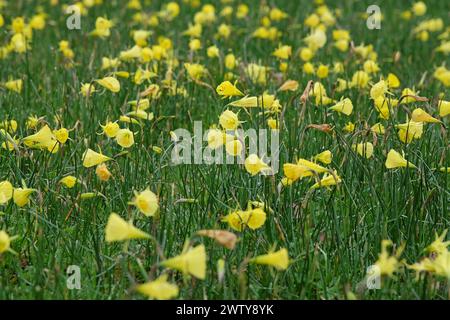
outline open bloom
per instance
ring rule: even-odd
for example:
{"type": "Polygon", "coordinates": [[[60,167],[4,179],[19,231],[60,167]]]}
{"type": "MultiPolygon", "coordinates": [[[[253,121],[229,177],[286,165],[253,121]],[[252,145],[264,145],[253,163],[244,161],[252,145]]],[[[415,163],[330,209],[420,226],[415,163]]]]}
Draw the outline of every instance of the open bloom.
{"type": "Polygon", "coordinates": [[[251,262],[256,264],[260,264],[272,266],[278,270],[285,270],[288,268],[289,264],[289,259],[288,252],[286,248],[283,248],[276,252],[270,252],[267,254],[258,256],[252,259],[251,262]]]}
{"type": "Polygon", "coordinates": [[[370,142],[365,142],[367,143],[362,143],[354,144],[352,147],[352,149],[358,153],[359,155],[368,159],[372,157],[374,148],[372,143],[370,142]]]}
{"type": "Polygon", "coordinates": [[[389,73],[386,80],[389,88],[395,88],[393,89],[400,87],[400,81],[396,75],[392,73],[389,73]]]}
{"type": "Polygon", "coordinates": [[[233,96],[241,96],[245,95],[236,87],[236,81],[235,84],[233,84],[229,81],[225,81],[223,82],[217,86],[216,91],[220,96],[223,96],[223,98],[229,98],[233,96]]]}
{"type": "Polygon", "coordinates": [[[17,236],[12,236],[14,237],[9,236],[4,230],[0,230],[0,255],[8,251],[12,253],[15,253],[15,251],[11,249],[10,244],[17,236]]]}
{"type": "Polygon", "coordinates": [[[116,78],[112,77],[106,77],[104,78],[95,80],[98,84],[112,92],[115,93],[119,92],[121,87],[120,84],[120,83],[116,78]]]}
{"type": "Polygon", "coordinates": [[[426,251],[430,253],[440,254],[445,253],[446,250],[447,252],[447,248],[450,244],[450,241],[444,241],[445,238],[448,230],[444,230],[440,236],[436,232],[435,239],[426,249],[426,251]]]}
{"type": "Polygon", "coordinates": [[[57,141],[62,144],[65,144],[69,138],[69,130],[65,128],[61,128],[57,130],[52,131],[57,141]]]}
{"type": "Polygon", "coordinates": [[[13,200],[16,205],[20,207],[22,207],[26,206],[29,202],[29,198],[32,193],[36,191],[35,189],[25,188],[15,188],[13,192],[13,200]]]}
{"type": "Polygon", "coordinates": [[[174,269],[179,271],[186,275],[189,274],[199,279],[205,279],[206,273],[206,254],[204,244],[188,249],[186,252],[162,262],[161,265],[167,268],[174,269]]]}
{"type": "Polygon", "coordinates": [[[396,251],[394,255],[390,255],[387,249],[388,247],[392,246],[392,242],[389,240],[383,240],[381,244],[381,252],[378,257],[378,260],[374,263],[379,269],[381,275],[392,276],[395,271],[397,271],[401,264],[398,260],[403,248],[401,247],[396,251]]]}
{"type": "Polygon", "coordinates": [[[245,168],[247,172],[248,172],[253,176],[269,168],[269,166],[265,163],[255,154],[250,154],[246,159],[244,163],[245,168]]]}
{"type": "Polygon", "coordinates": [[[46,125],[39,130],[39,131],[32,135],[26,137],[22,139],[25,145],[30,148],[46,149],[52,152],[56,152],[58,144],[55,136],[49,127],[50,126],[46,125]]]}
{"type": "Polygon", "coordinates": [[[109,37],[110,35],[110,29],[113,25],[112,21],[102,17],[98,17],[95,24],[95,28],[90,34],[94,36],[97,36],[102,38],[109,37]]]}
{"type": "Polygon", "coordinates": [[[87,149],[83,155],[82,157],[83,161],[83,165],[84,167],[89,168],[93,166],[96,166],[102,163],[113,159],[104,155],[100,153],[98,153],[90,149],[87,149]]]}
{"type": "Polygon", "coordinates": [[[214,128],[208,130],[207,137],[208,147],[211,149],[216,149],[222,146],[226,141],[226,133],[218,129],[214,128]]]}
{"type": "Polygon", "coordinates": [[[319,29],[315,29],[310,35],[305,38],[304,39],[304,40],[310,49],[314,52],[321,48],[325,45],[327,41],[327,37],[324,31],[319,29]]]}
{"type": "Polygon", "coordinates": [[[108,122],[104,125],[101,125],[101,126],[103,130],[103,134],[104,134],[109,138],[115,138],[117,134],[120,129],[119,124],[118,126],[117,122],[108,122]]]}
{"type": "Polygon", "coordinates": [[[230,110],[226,110],[220,115],[219,120],[219,122],[222,127],[226,130],[236,130],[240,123],[239,119],[237,114],[230,110]]]}
{"type": "Polygon", "coordinates": [[[386,81],[382,80],[378,81],[380,82],[375,83],[372,87],[370,91],[370,97],[374,100],[378,99],[379,97],[383,97],[383,99],[385,95],[388,91],[388,84],[386,81]]]}
{"type": "Polygon", "coordinates": [[[105,241],[110,242],[121,241],[133,239],[146,239],[151,237],[148,234],[135,227],[131,222],[127,222],[123,219],[116,213],[111,213],[108,220],[105,230],[105,241]]]}
{"type": "Polygon", "coordinates": [[[314,155],[314,160],[317,161],[318,161],[324,164],[330,164],[332,161],[332,154],[330,150],[326,150],[320,153],[315,156],[314,155]]]}
{"type": "Polygon", "coordinates": [[[390,169],[402,167],[415,168],[417,167],[411,163],[404,158],[401,154],[396,151],[392,149],[388,152],[387,158],[385,164],[386,168],[390,169]]]}
{"type": "Polygon", "coordinates": [[[126,148],[130,148],[134,143],[134,135],[132,131],[128,129],[119,129],[115,137],[116,141],[121,147],[126,148]]]}
{"type": "Polygon", "coordinates": [[[14,189],[12,185],[9,181],[5,180],[5,181],[0,182],[0,205],[6,203],[12,198],[14,189]]]}
{"type": "Polygon", "coordinates": [[[237,140],[232,140],[227,142],[225,146],[225,147],[227,154],[231,155],[232,156],[238,156],[242,154],[242,151],[243,147],[241,141],[237,140]]]}
{"type": "Polygon", "coordinates": [[[78,181],[79,180],[75,177],[70,175],[60,179],[62,180],[58,181],[66,187],[69,188],[73,188],[78,181]]]}
{"type": "Polygon", "coordinates": [[[263,209],[259,208],[252,209],[245,210],[239,210],[232,212],[223,218],[221,222],[227,222],[232,229],[242,232],[246,226],[250,228],[250,229],[255,230],[263,226],[266,220],[266,214],[263,209]]]}
{"type": "Polygon", "coordinates": [[[439,108],[439,115],[442,117],[444,117],[450,114],[450,101],[440,100],[438,104],[439,108]]]}
{"type": "Polygon", "coordinates": [[[433,117],[421,108],[416,108],[412,113],[412,118],[411,116],[412,121],[419,122],[438,123],[441,121],[433,117]]]}
{"type": "Polygon", "coordinates": [[[329,108],[329,110],[336,111],[344,114],[348,116],[349,115],[351,114],[353,110],[353,106],[352,102],[349,98],[345,98],[333,106],[329,108]]]}
{"type": "Polygon", "coordinates": [[[157,211],[159,208],[158,199],[156,195],[151,191],[148,189],[145,190],[139,193],[135,191],[135,196],[133,200],[130,204],[133,205],[138,208],[141,213],[148,217],[153,216],[154,216],[157,211]]]}
{"type": "Polygon", "coordinates": [[[13,91],[20,94],[22,90],[23,85],[23,81],[22,79],[18,79],[16,80],[10,80],[4,83],[5,88],[11,91],[13,91]]]}
{"type": "Polygon", "coordinates": [[[328,172],[324,174],[321,180],[313,185],[312,185],[310,189],[316,189],[322,187],[328,187],[333,186],[338,184],[342,181],[340,177],[338,176],[336,171],[334,171],[333,174],[332,174],[328,172]]]}
{"type": "Polygon", "coordinates": [[[166,300],[177,297],[179,292],[178,286],[167,281],[168,276],[165,274],[154,280],[137,286],[136,290],[140,293],[154,299],[161,300],[166,300]]]}
{"type": "Polygon", "coordinates": [[[107,164],[101,163],[96,168],[96,174],[97,176],[100,180],[105,182],[109,180],[112,174],[111,173],[108,169],[106,165],[107,164]]]}
{"type": "Polygon", "coordinates": [[[279,47],[271,54],[274,56],[285,60],[289,59],[292,53],[292,47],[287,45],[284,45],[279,47]]]}
{"type": "Polygon", "coordinates": [[[422,137],[423,133],[423,123],[421,122],[416,122],[411,120],[406,123],[396,125],[395,128],[399,129],[398,134],[401,141],[405,143],[409,143],[414,139],[419,139],[422,137]]]}
{"type": "Polygon", "coordinates": [[[203,65],[199,64],[185,63],[184,66],[188,74],[191,78],[195,80],[199,80],[201,78],[205,75],[207,70],[206,69],[203,65]]]}
{"type": "Polygon", "coordinates": [[[316,174],[323,173],[328,171],[328,169],[318,164],[308,160],[304,159],[299,159],[296,164],[286,163],[283,167],[284,173],[287,178],[293,181],[306,177],[312,176],[316,174]]]}

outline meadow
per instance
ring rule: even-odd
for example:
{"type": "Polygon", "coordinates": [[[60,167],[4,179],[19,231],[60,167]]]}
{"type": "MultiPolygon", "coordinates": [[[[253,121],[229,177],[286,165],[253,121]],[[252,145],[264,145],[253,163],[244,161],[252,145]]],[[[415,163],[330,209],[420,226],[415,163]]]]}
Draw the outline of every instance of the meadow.
{"type": "Polygon", "coordinates": [[[432,299],[450,298],[449,212],[449,101],[450,3],[446,1],[379,1],[374,11],[366,12],[372,1],[210,0],[87,0],[79,1],[45,0],[0,1],[0,299],[432,299]],[[177,148],[195,144],[179,137],[179,128],[194,133],[195,121],[200,121],[205,132],[210,129],[197,152],[217,152],[242,161],[233,164],[173,163],[177,148]],[[238,130],[253,129],[280,136],[275,150],[269,148],[266,153],[252,154],[238,130]]]}

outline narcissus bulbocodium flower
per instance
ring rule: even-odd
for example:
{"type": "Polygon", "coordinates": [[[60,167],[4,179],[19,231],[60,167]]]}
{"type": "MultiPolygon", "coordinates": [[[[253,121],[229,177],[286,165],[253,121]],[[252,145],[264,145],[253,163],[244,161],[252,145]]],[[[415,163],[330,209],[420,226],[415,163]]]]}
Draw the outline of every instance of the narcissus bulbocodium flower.
{"type": "Polygon", "coordinates": [[[312,51],[314,52],[321,48],[325,45],[327,41],[327,37],[325,32],[324,31],[319,29],[315,29],[310,35],[305,38],[304,39],[305,42],[312,51]]]}
{"type": "Polygon", "coordinates": [[[221,130],[214,128],[208,130],[207,137],[208,147],[211,149],[216,149],[220,147],[225,143],[226,143],[227,137],[226,133],[221,130]]]}
{"type": "Polygon", "coordinates": [[[103,38],[111,36],[110,35],[110,29],[113,25],[112,21],[102,17],[98,17],[95,24],[95,29],[89,35],[96,36],[103,38]]]}
{"type": "Polygon", "coordinates": [[[157,278],[156,280],[141,284],[136,287],[136,290],[140,293],[150,298],[160,300],[166,300],[174,298],[178,296],[179,291],[178,286],[167,281],[169,275],[165,274],[157,278]]]}
{"type": "Polygon", "coordinates": [[[10,236],[4,230],[0,230],[0,255],[8,251],[12,253],[15,253],[15,251],[11,249],[10,245],[11,241],[12,241],[18,237],[16,236],[10,236]]]}
{"type": "Polygon", "coordinates": [[[450,114],[450,101],[440,100],[439,101],[438,105],[439,109],[439,115],[442,117],[444,117],[450,114]]]}
{"type": "Polygon", "coordinates": [[[128,204],[133,205],[142,213],[147,217],[154,216],[158,209],[159,209],[159,205],[157,196],[151,191],[147,188],[147,189],[141,192],[134,192],[135,196],[133,200],[128,204]]]}
{"type": "Polygon", "coordinates": [[[7,203],[13,196],[13,191],[14,189],[12,185],[9,181],[5,180],[5,181],[0,182],[0,205],[7,203]]]}
{"type": "Polygon", "coordinates": [[[83,83],[81,84],[80,93],[85,97],[89,97],[94,93],[96,92],[95,86],[93,84],[89,83],[83,83]]]}
{"type": "Polygon", "coordinates": [[[388,87],[391,88],[395,89],[400,87],[400,81],[396,75],[392,73],[389,73],[386,80],[388,84],[388,87]]]}
{"type": "Polygon", "coordinates": [[[185,63],[184,66],[188,74],[192,79],[197,80],[201,79],[206,73],[207,70],[206,69],[204,66],[199,64],[185,63]]]}
{"type": "Polygon", "coordinates": [[[257,83],[261,85],[265,85],[267,81],[267,77],[268,67],[262,66],[254,63],[250,63],[245,70],[246,74],[253,83],[257,83]]]}
{"type": "Polygon", "coordinates": [[[61,181],[58,181],[66,187],[69,188],[73,188],[78,181],[79,180],[75,177],[70,175],[59,180],[61,181]]]}
{"type": "Polygon", "coordinates": [[[398,134],[401,141],[405,143],[411,143],[413,139],[419,139],[422,137],[423,131],[423,123],[421,122],[416,122],[411,120],[406,123],[395,125],[396,128],[399,129],[398,134]]]}
{"type": "Polygon", "coordinates": [[[408,104],[416,101],[415,95],[416,97],[417,95],[417,94],[414,90],[409,88],[404,88],[402,92],[402,96],[404,96],[402,103],[408,104]]]}
{"type": "Polygon", "coordinates": [[[347,116],[351,114],[353,110],[353,106],[352,102],[349,98],[345,98],[333,106],[328,109],[334,111],[347,115],[347,116]]]}
{"type": "Polygon", "coordinates": [[[426,249],[427,252],[437,254],[441,254],[447,251],[447,247],[450,245],[450,241],[443,241],[446,237],[448,230],[444,230],[441,235],[435,234],[435,239],[426,249]]]}
{"type": "Polygon", "coordinates": [[[130,148],[134,143],[134,135],[132,131],[128,129],[122,129],[118,130],[115,137],[117,144],[124,148],[130,148]]]}
{"type": "Polygon", "coordinates": [[[49,127],[50,126],[46,125],[34,134],[26,137],[22,139],[22,140],[27,147],[32,148],[42,149],[46,149],[51,152],[56,152],[58,149],[58,142],[55,136],[49,127]]]}
{"type": "Polygon", "coordinates": [[[388,248],[392,246],[392,241],[388,240],[383,240],[381,244],[381,252],[378,257],[378,260],[374,263],[379,269],[380,275],[388,276],[392,276],[394,272],[400,268],[402,264],[398,259],[403,251],[404,246],[400,246],[396,251],[394,255],[389,255],[388,248]]]}
{"type": "Polygon", "coordinates": [[[151,237],[148,234],[135,227],[131,222],[128,222],[123,219],[116,213],[111,213],[108,220],[105,230],[105,241],[110,242],[121,241],[135,239],[147,239],[151,237]]]}
{"type": "Polygon", "coordinates": [[[289,264],[289,259],[288,252],[286,248],[283,248],[278,251],[274,252],[270,252],[267,254],[258,256],[250,260],[251,263],[260,264],[271,266],[277,269],[278,270],[285,270],[288,268],[289,264]]]}
{"type": "Polygon", "coordinates": [[[65,144],[69,138],[69,130],[65,128],[61,128],[57,130],[54,130],[53,132],[57,141],[62,144],[65,144]]]}
{"type": "Polygon", "coordinates": [[[29,202],[29,198],[32,193],[36,191],[35,189],[27,188],[14,188],[13,195],[13,200],[16,205],[20,207],[22,207],[26,206],[29,202]]]}
{"type": "Polygon", "coordinates": [[[392,149],[388,153],[385,165],[387,169],[391,169],[403,167],[412,168],[416,168],[416,166],[410,162],[405,159],[401,154],[396,151],[392,149]]]}
{"type": "Polygon", "coordinates": [[[20,94],[22,90],[23,86],[23,81],[22,79],[19,79],[15,80],[10,80],[4,83],[5,88],[9,90],[20,94]]]}
{"type": "Polygon", "coordinates": [[[269,169],[269,166],[265,163],[255,154],[250,154],[246,159],[244,163],[245,168],[247,172],[251,174],[253,176],[258,174],[259,173],[269,169]]]}
{"type": "Polygon", "coordinates": [[[96,174],[97,176],[100,180],[105,182],[109,180],[112,175],[110,171],[108,169],[106,165],[107,164],[101,163],[96,168],[96,174]]]}
{"type": "Polygon", "coordinates": [[[263,95],[258,97],[254,96],[247,96],[235,101],[231,102],[229,105],[237,107],[250,108],[255,108],[257,107],[277,111],[282,108],[278,99],[276,99],[274,95],[269,94],[265,93],[263,95]]]}
{"type": "Polygon", "coordinates": [[[284,45],[279,47],[271,54],[274,56],[285,60],[289,59],[292,53],[292,47],[287,45],[284,45]]]}
{"type": "Polygon", "coordinates": [[[103,134],[104,134],[109,138],[115,138],[117,134],[120,129],[119,124],[118,126],[117,122],[108,122],[104,125],[101,125],[101,126],[103,130],[103,134]]]}
{"type": "Polygon", "coordinates": [[[112,92],[115,93],[119,92],[121,87],[120,84],[120,83],[116,78],[112,77],[106,77],[104,78],[95,80],[98,84],[112,92]]]}
{"type": "Polygon", "coordinates": [[[294,163],[287,163],[283,165],[284,174],[289,180],[295,181],[301,179],[305,177],[309,177],[321,173],[328,172],[328,169],[308,160],[304,159],[299,159],[297,163],[293,164],[294,163]]]}
{"type": "Polygon", "coordinates": [[[227,155],[228,154],[232,156],[238,156],[242,154],[242,150],[243,148],[242,144],[240,140],[234,139],[236,140],[231,140],[227,141],[225,147],[227,155]]]}
{"type": "Polygon", "coordinates": [[[321,180],[312,185],[310,189],[315,189],[323,187],[328,187],[336,185],[342,182],[341,178],[338,175],[336,171],[331,172],[326,172],[323,176],[321,180]]]}
{"type": "Polygon", "coordinates": [[[220,96],[223,96],[223,98],[230,98],[233,96],[241,96],[245,95],[236,87],[237,80],[233,85],[230,81],[225,81],[223,82],[217,86],[216,91],[220,96]]]}
{"type": "Polygon", "coordinates": [[[428,257],[419,262],[407,267],[414,270],[419,273],[420,272],[428,272],[437,276],[442,277],[447,280],[450,280],[450,253],[447,249],[445,251],[437,255],[433,258],[428,257]]]}
{"type": "Polygon", "coordinates": [[[296,91],[299,87],[299,83],[297,81],[293,80],[287,80],[287,81],[283,83],[283,85],[277,90],[280,91],[296,91]]]}
{"type": "Polygon", "coordinates": [[[227,222],[232,229],[242,232],[246,226],[250,228],[250,229],[255,230],[263,226],[266,220],[266,214],[262,208],[250,208],[247,210],[239,210],[232,212],[223,218],[222,217],[222,222],[227,222]]]}
{"type": "Polygon", "coordinates": [[[239,119],[237,114],[230,110],[226,110],[220,115],[219,120],[219,124],[221,125],[223,129],[228,130],[236,130],[238,127],[240,123],[239,119]]]}
{"type": "Polygon", "coordinates": [[[412,121],[419,122],[436,123],[440,123],[441,121],[433,117],[421,108],[417,108],[412,112],[411,119],[412,121]]]}
{"type": "Polygon", "coordinates": [[[82,157],[83,161],[83,166],[87,168],[93,167],[98,165],[104,162],[112,160],[111,158],[104,155],[96,152],[91,149],[87,149],[83,155],[82,157]]]}
{"type": "Polygon", "coordinates": [[[210,58],[215,58],[219,57],[219,52],[220,54],[219,48],[218,50],[217,46],[213,45],[207,48],[207,56],[210,58]]]}
{"type": "Polygon", "coordinates": [[[188,249],[187,251],[179,255],[164,261],[160,264],[164,267],[180,271],[185,275],[189,274],[199,279],[204,280],[206,275],[206,258],[205,246],[202,244],[192,248],[188,249]]]}
{"type": "Polygon", "coordinates": [[[278,120],[271,117],[272,118],[267,119],[267,124],[270,129],[275,130],[279,130],[279,122],[278,120]]]}
{"type": "Polygon", "coordinates": [[[322,162],[320,163],[326,164],[326,165],[331,163],[332,161],[332,154],[330,150],[326,150],[314,156],[314,160],[317,161],[322,162]]]}
{"type": "Polygon", "coordinates": [[[359,155],[368,159],[372,157],[374,148],[372,143],[371,142],[367,142],[365,143],[360,143],[352,145],[352,149],[358,153],[359,155]]]}
{"type": "Polygon", "coordinates": [[[385,98],[384,97],[385,95],[388,91],[388,82],[387,82],[383,80],[378,81],[380,82],[375,83],[372,87],[370,91],[370,95],[371,99],[375,100],[381,97],[385,98]]]}

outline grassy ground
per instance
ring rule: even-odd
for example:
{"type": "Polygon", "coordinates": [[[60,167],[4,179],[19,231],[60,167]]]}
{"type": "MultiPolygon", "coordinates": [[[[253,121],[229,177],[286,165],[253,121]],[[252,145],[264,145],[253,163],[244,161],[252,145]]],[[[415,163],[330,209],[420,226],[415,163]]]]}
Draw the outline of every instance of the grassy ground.
{"type": "MultiPolygon", "coordinates": [[[[432,51],[440,44],[437,35],[443,32],[431,33],[428,41],[417,40],[411,30],[422,20],[439,17],[448,22],[450,6],[447,1],[426,1],[428,10],[425,16],[402,20],[399,13],[412,7],[410,1],[385,1],[379,4],[384,17],[380,30],[369,30],[362,15],[370,3],[366,1],[327,1],[329,8],[343,11],[336,24],[327,28],[328,42],[313,58],[314,65],[345,62],[345,71],[320,80],[332,98],[350,97],[355,111],[349,116],[328,112],[324,106],[316,106],[312,98],[304,107],[299,98],[309,80],[318,80],[316,76],[302,72],[303,63],[296,52],[310,31],[302,21],[317,8],[311,1],[275,1],[278,7],[289,14],[289,18],[273,23],[283,34],[275,41],[251,38],[251,33],[258,27],[263,16],[259,1],[247,0],[250,10],[247,19],[223,18],[218,14],[225,5],[215,0],[217,20],[204,28],[201,37],[203,49],[195,53],[189,52],[189,37],[181,35],[199,9],[182,2],[180,15],[170,22],[162,20],[157,26],[148,27],[132,21],[137,10],[127,9],[124,1],[107,1],[91,8],[81,19],[81,30],[67,30],[61,3],[52,7],[49,1],[23,1],[17,0],[0,9],[6,23],[0,30],[0,43],[5,46],[11,38],[9,25],[15,16],[32,17],[40,7],[48,15],[45,29],[34,31],[30,50],[22,54],[12,52],[0,62],[0,81],[23,78],[23,90],[19,93],[0,89],[0,119],[15,119],[19,125],[15,136],[20,139],[37,131],[26,127],[25,122],[30,115],[42,116],[51,128],[72,128],[69,141],[56,153],[30,149],[19,143],[19,151],[0,150],[0,180],[9,180],[16,188],[24,182],[36,190],[27,206],[20,208],[11,201],[0,207],[0,229],[19,237],[10,243],[17,255],[7,252],[0,254],[0,299],[142,299],[133,287],[164,272],[154,241],[132,240],[124,253],[123,243],[106,243],[105,226],[111,211],[133,219],[135,225],[154,236],[165,257],[175,256],[183,250],[186,239],[205,244],[207,256],[206,280],[184,277],[178,272],[169,272],[171,282],[179,284],[181,299],[346,299],[351,292],[360,299],[397,299],[448,298],[447,279],[425,274],[417,279],[414,271],[402,266],[392,277],[383,277],[381,290],[365,290],[365,270],[378,259],[382,239],[390,239],[396,246],[406,243],[402,258],[410,265],[425,256],[424,249],[449,226],[448,205],[448,175],[434,169],[448,165],[448,132],[438,124],[425,124],[423,137],[407,145],[399,140],[394,125],[405,121],[406,113],[419,106],[437,116],[436,98],[443,91],[448,99],[448,89],[432,76],[436,67],[448,60],[448,56],[432,51]],[[193,121],[202,121],[204,127],[218,123],[218,118],[228,102],[190,79],[181,64],[190,60],[203,64],[211,75],[201,80],[214,88],[225,79],[222,61],[206,57],[205,49],[214,42],[224,55],[232,51],[243,66],[253,62],[273,68],[266,85],[254,84],[236,67],[238,86],[245,94],[258,95],[265,90],[273,94],[286,79],[297,80],[300,86],[297,92],[276,92],[285,111],[280,133],[280,164],[311,157],[325,150],[333,152],[333,162],[326,167],[336,169],[343,182],[339,186],[308,192],[313,180],[305,179],[277,190],[283,174],[282,170],[274,176],[250,175],[242,165],[170,165],[172,143],[169,132],[178,128],[193,129],[193,121]],[[138,86],[129,79],[120,79],[120,93],[97,92],[87,99],[80,94],[80,85],[105,76],[111,71],[101,69],[101,57],[117,57],[120,52],[135,45],[129,32],[140,29],[151,30],[150,46],[160,34],[170,38],[180,66],[174,69],[179,85],[187,90],[186,96],[168,94],[167,89],[150,105],[156,119],[137,125],[119,124],[136,132],[134,145],[107,165],[114,178],[106,183],[99,181],[93,168],[82,167],[82,155],[88,147],[113,156],[123,150],[115,142],[99,134],[106,119],[115,120],[128,111],[127,101],[134,100],[149,82],[138,86]],[[399,77],[402,87],[393,93],[400,98],[401,88],[415,88],[431,102],[416,102],[396,108],[389,120],[380,120],[366,89],[351,88],[340,94],[332,91],[337,78],[349,79],[363,64],[351,54],[334,49],[331,31],[339,27],[349,30],[353,43],[373,44],[381,71],[373,77],[372,83],[391,72],[399,77]],[[245,208],[250,200],[259,200],[272,209],[261,229],[236,232],[240,239],[234,250],[228,250],[210,240],[192,236],[200,229],[222,229],[232,231],[220,218],[236,208],[245,208]],[[148,187],[159,196],[160,217],[147,218],[130,205],[134,190],[141,191],[148,187]],[[243,263],[246,258],[266,253],[273,247],[287,249],[291,262],[287,270],[279,271],[267,266],[243,263]],[[365,122],[370,126],[380,121],[386,126],[385,136],[378,135],[373,158],[365,159],[350,149],[355,142],[374,141],[374,135],[362,133],[365,122]],[[407,159],[418,166],[418,170],[405,169],[389,170],[384,166],[389,149],[404,150],[407,159]],[[293,52],[287,72],[278,77],[279,59],[271,55],[279,43],[291,45],[293,52]],[[102,39],[89,36],[99,15],[116,21],[109,38],[102,39]],[[70,264],[81,267],[81,290],[68,290],[66,269],[70,264]],[[73,67],[66,67],[58,45],[60,40],[68,40],[75,54],[73,67]],[[227,21],[233,28],[229,39],[214,39],[217,27],[227,21]],[[63,187],[58,181],[69,173],[82,181],[70,190],[63,187]],[[311,124],[329,124],[335,128],[331,134],[305,128],[311,124]],[[217,260],[225,259],[225,279],[221,284],[217,278],[217,260]],[[105,196],[81,200],[82,192],[98,192],[105,196]],[[355,133],[346,133],[342,129],[349,120],[356,124],[355,133]],[[161,155],[153,151],[153,145],[163,148],[161,155]],[[402,55],[397,62],[393,58],[397,51],[402,55]],[[196,199],[185,203],[179,199],[196,199]]],[[[266,120],[257,108],[238,112],[245,128],[267,128],[266,120]]],[[[142,1],[142,12],[156,12],[161,9],[162,0],[142,1]]],[[[162,60],[159,64],[158,76],[149,81],[161,85],[168,67],[162,60]]],[[[119,69],[134,73],[139,63],[126,61],[119,69]]]]}

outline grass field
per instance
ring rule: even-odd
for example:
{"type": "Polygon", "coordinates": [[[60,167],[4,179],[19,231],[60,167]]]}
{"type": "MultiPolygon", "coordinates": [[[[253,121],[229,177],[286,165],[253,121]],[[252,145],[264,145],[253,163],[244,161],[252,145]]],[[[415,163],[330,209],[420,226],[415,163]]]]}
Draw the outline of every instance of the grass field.
{"type": "Polygon", "coordinates": [[[449,143],[448,139],[449,89],[450,2],[446,1],[378,1],[382,17],[379,30],[367,27],[380,16],[365,12],[371,1],[336,1],[178,0],[173,3],[158,0],[0,1],[0,299],[449,299],[450,261],[445,232],[449,225],[449,143]],[[243,143],[235,129],[253,129],[280,134],[277,149],[253,157],[244,146],[240,154],[247,164],[173,164],[173,153],[185,142],[177,134],[177,128],[194,133],[194,121],[201,121],[204,130],[215,129],[193,154],[214,149],[232,155],[243,143]],[[279,170],[268,169],[279,153],[279,170]]]}

